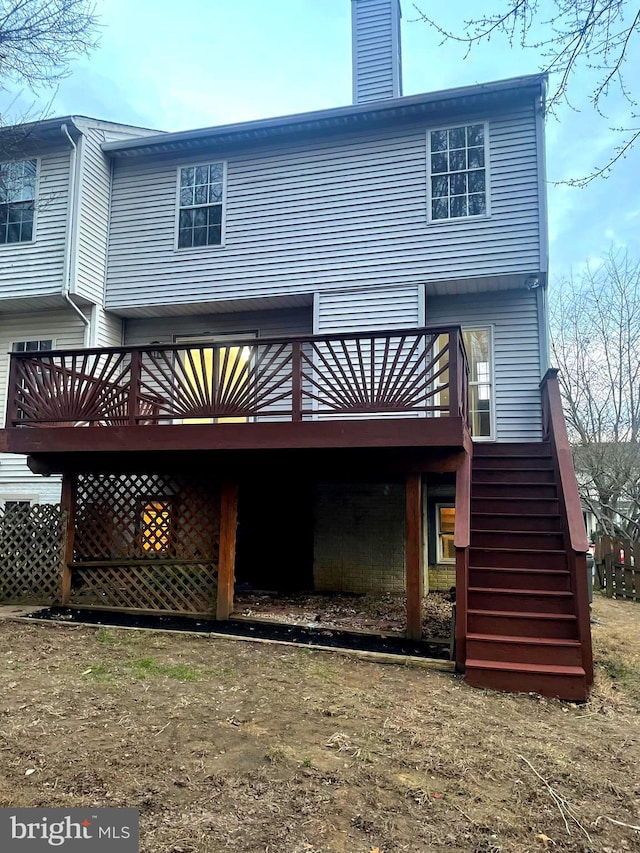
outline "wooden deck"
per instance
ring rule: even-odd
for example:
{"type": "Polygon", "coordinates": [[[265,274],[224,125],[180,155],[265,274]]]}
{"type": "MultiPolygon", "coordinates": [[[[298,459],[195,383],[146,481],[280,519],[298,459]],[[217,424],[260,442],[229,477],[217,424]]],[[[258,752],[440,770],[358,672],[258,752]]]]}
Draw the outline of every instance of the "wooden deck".
{"type": "Polygon", "coordinates": [[[6,428],[0,435],[0,451],[31,454],[83,453],[348,448],[468,448],[468,367],[460,327],[428,327],[420,329],[376,331],[371,333],[229,341],[219,343],[13,353],[11,359],[6,428]]]}

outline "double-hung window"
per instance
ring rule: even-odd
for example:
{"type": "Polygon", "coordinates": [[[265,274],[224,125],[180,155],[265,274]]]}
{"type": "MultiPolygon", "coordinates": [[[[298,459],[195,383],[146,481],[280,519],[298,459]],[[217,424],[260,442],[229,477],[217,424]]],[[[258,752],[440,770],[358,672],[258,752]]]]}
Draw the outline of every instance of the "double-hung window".
{"type": "Polygon", "coordinates": [[[484,122],[428,131],[429,170],[429,220],[435,222],[474,217],[485,217],[488,213],[488,200],[486,152],[487,128],[484,122]]]}
{"type": "Polygon", "coordinates": [[[24,160],[0,163],[0,245],[33,241],[34,221],[36,190],[37,159],[24,160]]]}
{"type": "Polygon", "coordinates": [[[178,232],[177,245],[179,249],[222,245],[225,167],[223,162],[179,167],[178,182],[178,232]]]}

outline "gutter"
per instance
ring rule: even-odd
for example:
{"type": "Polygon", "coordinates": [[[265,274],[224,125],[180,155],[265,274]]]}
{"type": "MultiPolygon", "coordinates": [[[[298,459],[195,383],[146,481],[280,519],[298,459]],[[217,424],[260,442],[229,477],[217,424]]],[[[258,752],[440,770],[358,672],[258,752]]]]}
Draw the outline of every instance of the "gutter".
{"type": "Polygon", "coordinates": [[[91,331],[91,321],[72,300],[70,294],[73,277],[73,256],[76,246],[76,227],[78,202],[76,188],[76,178],[78,151],[76,144],[69,133],[67,124],[63,123],[60,128],[62,133],[67,139],[71,146],[71,157],[69,191],[69,200],[67,216],[67,229],[65,245],[65,255],[63,281],[62,296],[69,306],[80,318],[84,326],[83,341],[83,347],[87,347],[91,331]]]}

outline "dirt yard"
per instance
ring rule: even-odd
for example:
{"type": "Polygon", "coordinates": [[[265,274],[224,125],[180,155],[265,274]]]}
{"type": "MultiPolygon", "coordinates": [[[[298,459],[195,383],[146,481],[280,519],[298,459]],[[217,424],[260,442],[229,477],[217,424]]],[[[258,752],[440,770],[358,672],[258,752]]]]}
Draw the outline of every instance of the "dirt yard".
{"type": "Polygon", "coordinates": [[[397,665],[382,665],[324,652],[192,636],[3,621],[0,627],[0,806],[135,806],[141,810],[141,851],[157,853],[417,853],[442,851],[530,853],[537,850],[612,853],[640,850],[640,785],[640,605],[598,599],[594,610],[601,624],[594,626],[598,665],[596,686],[590,704],[579,706],[527,696],[475,691],[450,674],[397,665]]]}

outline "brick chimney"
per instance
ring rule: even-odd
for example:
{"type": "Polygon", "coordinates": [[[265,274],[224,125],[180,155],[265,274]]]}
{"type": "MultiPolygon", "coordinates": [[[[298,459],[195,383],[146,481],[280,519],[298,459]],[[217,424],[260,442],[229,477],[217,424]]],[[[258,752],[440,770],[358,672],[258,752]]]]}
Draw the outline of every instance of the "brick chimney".
{"type": "Polygon", "coordinates": [[[352,0],[352,52],[353,74],[353,103],[364,103],[378,100],[398,97],[402,95],[401,42],[400,24],[401,18],[400,0],[352,0]]]}

